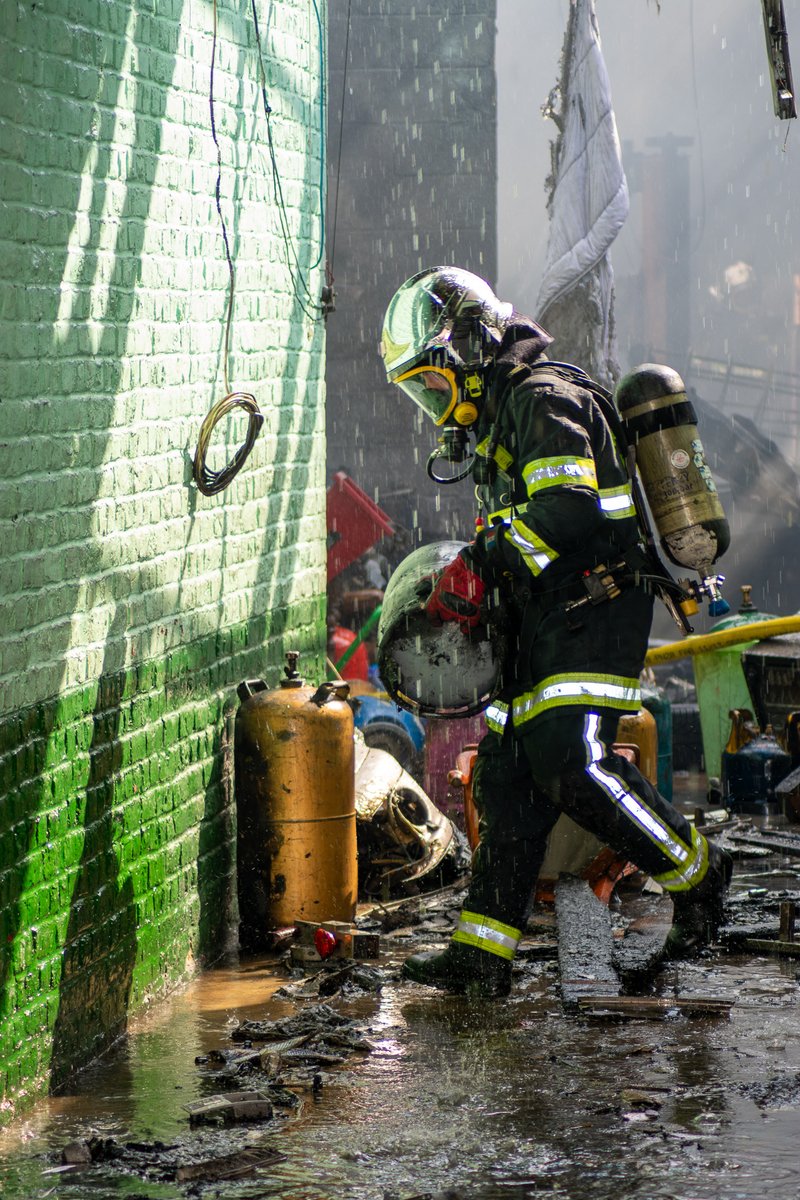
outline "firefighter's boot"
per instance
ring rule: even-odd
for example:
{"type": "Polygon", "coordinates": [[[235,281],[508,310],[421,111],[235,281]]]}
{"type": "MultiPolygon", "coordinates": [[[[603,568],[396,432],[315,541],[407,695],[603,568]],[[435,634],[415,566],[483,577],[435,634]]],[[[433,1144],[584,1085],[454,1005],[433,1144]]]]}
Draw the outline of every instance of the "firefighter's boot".
{"type": "Polygon", "coordinates": [[[705,875],[699,884],[687,891],[673,895],[673,924],[668,934],[664,949],[665,957],[672,959],[691,958],[704,946],[715,938],[724,916],[724,898],[732,873],[733,860],[729,854],[710,841],[708,846],[709,864],[705,875]]]}
{"type": "Polygon", "coordinates": [[[402,973],[404,977],[420,983],[457,994],[478,998],[497,998],[507,996],[511,988],[512,961],[491,953],[452,941],[445,951],[421,953],[412,956],[403,963],[402,973]]]}

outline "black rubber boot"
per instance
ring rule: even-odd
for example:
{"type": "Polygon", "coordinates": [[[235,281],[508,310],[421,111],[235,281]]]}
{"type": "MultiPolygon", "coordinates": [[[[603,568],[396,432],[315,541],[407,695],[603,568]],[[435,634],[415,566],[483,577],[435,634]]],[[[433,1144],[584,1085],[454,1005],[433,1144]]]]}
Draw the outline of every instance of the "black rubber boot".
{"type": "Polygon", "coordinates": [[[445,951],[421,953],[412,956],[403,963],[402,975],[416,982],[458,994],[478,998],[497,998],[507,996],[511,988],[511,961],[478,949],[452,942],[445,951]]]}
{"type": "Polygon", "coordinates": [[[673,895],[673,924],[666,939],[664,952],[666,957],[672,959],[684,959],[692,957],[707,944],[715,938],[724,916],[724,898],[732,873],[733,860],[729,854],[713,843],[709,843],[709,867],[700,884],[686,892],[673,895]]]}

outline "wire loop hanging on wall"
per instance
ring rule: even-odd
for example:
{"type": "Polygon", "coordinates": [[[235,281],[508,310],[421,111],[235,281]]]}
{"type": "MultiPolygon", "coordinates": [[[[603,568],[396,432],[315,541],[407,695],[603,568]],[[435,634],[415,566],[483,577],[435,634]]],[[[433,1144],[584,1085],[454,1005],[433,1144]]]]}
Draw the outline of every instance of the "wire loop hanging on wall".
{"type": "Polygon", "coordinates": [[[260,431],[264,418],[253,395],[245,392],[233,392],[216,403],[208,413],[201,427],[193,465],[193,478],[200,492],[208,497],[224,490],[241,468],[249,455],[260,431]],[[239,407],[250,415],[245,439],[228,465],[219,471],[212,471],[206,465],[206,456],[213,431],[217,423],[239,407]]]}

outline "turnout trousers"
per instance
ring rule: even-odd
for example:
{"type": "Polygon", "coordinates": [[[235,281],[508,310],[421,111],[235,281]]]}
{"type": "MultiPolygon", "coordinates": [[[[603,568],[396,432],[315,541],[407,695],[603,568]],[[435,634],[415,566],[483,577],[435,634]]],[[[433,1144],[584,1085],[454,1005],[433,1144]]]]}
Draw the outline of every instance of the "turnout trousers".
{"type": "Polygon", "coordinates": [[[511,960],[523,927],[528,904],[545,852],[548,835],[562,812],[645,871],[671,893],[687,892],[701,882],[708,868],[708,843],[684,816],[668,803],[632,763],[611,751],[621,713],[615,709],[566,706],[534,717],[515,732],[510,720],[503,732],[488,732],[480,743],[474,775],[474,795],[479,817],[480,843],[473,858],[472,881],[453,940],[511,960]]]}

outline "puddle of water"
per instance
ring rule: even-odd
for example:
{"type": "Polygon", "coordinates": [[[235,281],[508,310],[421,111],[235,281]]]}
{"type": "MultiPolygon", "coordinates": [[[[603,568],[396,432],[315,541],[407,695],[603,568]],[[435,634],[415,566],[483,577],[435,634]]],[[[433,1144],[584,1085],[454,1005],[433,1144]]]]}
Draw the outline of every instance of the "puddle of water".
{"type": "MultiPolygon", "coordinates": [[[[454,1187],[471,1200],[590,1196],[596,1200],[783,1200],[800,1192],[796,1131],[800,1107],[800,1026],[797,1019],[796,965],[781,960],[720,956],[664,973],[663,988],[738,998],[729,1019],[605,1022],[564,1015],[558,998],[554,963],[531,966],[508,1001],[479,1005],[404,983],[388,982],[379,998],[333,1005],[370,1024],[377,1051],[333,1070],[318,1102],[308,1099],[300,1117],[234,1135],[247,1143],[265,1138],[286,1155],[285,1161],[247,1179],[212,1184],[200,1194],[234,1200],[271,1196],[287,1200],[395,1200],[454,1187]]],[[[69,1176],[48,1174],[66,1143],[93,1133],[125,1139],[170,1141],[189,1133],[184,1105],[218,1089],[194,1059],[230,1045],[229,1032],[244,1019],[274,1019],[295,1011],[295,1004],[271,996],[283,982],[263,960],[207,972],[183,992],[134,1020],[128,1040],[75,1081],[68,1092],[46,1100],[0,1135],[0,1182],[4,1199],[112,1200],[118,1197],[173,1200],[191,1193],[175,1183],[149,1183],[100,1166],[69,1176]]]]}

